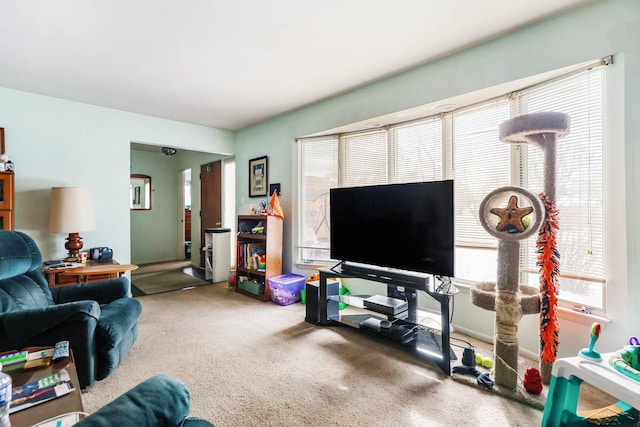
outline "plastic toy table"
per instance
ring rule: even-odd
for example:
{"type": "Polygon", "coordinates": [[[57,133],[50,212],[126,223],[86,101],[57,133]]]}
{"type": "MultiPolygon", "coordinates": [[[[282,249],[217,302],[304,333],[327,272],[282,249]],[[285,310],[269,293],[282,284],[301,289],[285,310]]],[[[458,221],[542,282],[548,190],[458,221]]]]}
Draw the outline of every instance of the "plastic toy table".
{"type": "Polygon", "coordinates": [[[640,382],[632,379],[616,371],[609,363],[609,359],[618,353],[602,354],[600,361],[580,356],[576,357],[559,359],[554,362],[551,379],[542,421],[542,426],[557,426],[578,425],[584,417],[578,416],[576,412],[579,396],[579,387],[584,380],[589,384],[620,400],[617,404],[621,410],[640,409],[640,382]]]}

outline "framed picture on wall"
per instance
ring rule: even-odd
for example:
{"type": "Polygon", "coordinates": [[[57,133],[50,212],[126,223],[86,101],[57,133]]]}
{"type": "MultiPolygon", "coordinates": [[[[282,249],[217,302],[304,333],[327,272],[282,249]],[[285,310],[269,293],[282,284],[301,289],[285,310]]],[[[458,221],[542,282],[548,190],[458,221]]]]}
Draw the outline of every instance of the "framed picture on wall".
{"type": "Polygon", "coordinates": [[[254,197],[267,196],[268,184],[268,165],[267,156],[263,156],[249,160],[249,197],[254,197]]]}
{"type": "Polygon", "coordinates": [[[269,184],[269,197],[271,197],[272,196],[274,192],[276,192],[278,197],[282,196],[281,195],[281,184],[279,183],[269,184]]]}

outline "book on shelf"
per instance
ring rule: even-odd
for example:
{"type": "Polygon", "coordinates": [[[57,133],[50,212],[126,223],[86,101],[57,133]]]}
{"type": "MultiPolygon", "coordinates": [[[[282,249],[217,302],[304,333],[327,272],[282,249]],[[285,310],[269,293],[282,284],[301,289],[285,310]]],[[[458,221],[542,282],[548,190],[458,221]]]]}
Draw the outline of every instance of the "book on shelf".
{"type": "Polygon", "coordinates": [[[9,412],[10,414],[65,395],[73,391],[74,389],[69,373],[63,369],[58,372],[50,375],[42,379],[18,386],[12,387],[12,397],[9,412]]]}
{"type": "Polygon", "coordinates": [[[240,243],[238,246],[238,264],[247,269],[260,270],[264,270],[266,250],[264,244],[256,243],[240,243]]]}
{"type": "Polygon", "coordinates": [[[266,262],[266,253],[265,249],[263,245],[257,245],[249,247],[250,253],[250,264],[252,269],[259,270],[263,270],[266,262]]]}

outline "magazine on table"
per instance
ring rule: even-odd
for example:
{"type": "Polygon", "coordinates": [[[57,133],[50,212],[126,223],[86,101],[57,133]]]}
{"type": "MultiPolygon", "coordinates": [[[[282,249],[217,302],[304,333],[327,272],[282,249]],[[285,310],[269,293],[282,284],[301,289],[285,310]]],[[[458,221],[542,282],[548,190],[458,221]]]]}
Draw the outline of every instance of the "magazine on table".
{"type": "Polygon", "coordinates": [[[12,398],[10,406],[9,413],[13,413],[56,398],[67,394],[74,390],[69,373],[63,369],[58,372],[36,381],[19,386],[12,387],[12,398]]]}
{"type": "Polygon", "coordinates": [[[71,412],[59,415],[58,415],[33,425],[32,427],[72,427],[77,424],[80,420],[84,419],[89,414],[82,412],[71,412]]]}

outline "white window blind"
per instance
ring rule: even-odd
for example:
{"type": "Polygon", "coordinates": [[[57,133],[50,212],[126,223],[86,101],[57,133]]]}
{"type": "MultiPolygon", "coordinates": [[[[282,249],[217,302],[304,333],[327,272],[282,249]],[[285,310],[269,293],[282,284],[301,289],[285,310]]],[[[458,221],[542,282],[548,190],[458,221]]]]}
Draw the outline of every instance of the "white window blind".
{"type": "Polygon", "coordinates": [[[388,182],[388,158],[387,135],[386,130],[378,130],[371,132],[343,135],[340,152],[341,178],[340,186],[345,187],[384,184],[388,182]]]}
{"type": "MultiPolygon", "coordinates": [[[[520,96],[521,108],[529,113],[545,111],[563,112],[571,116],[570,133],[565,137],[559,139],[557,145],[556,188],[556,206],[559,210],[558,248],[560,253],[561,296],[566,298],[576,294],[588,295],[588,306],[603,307],[601,285],[605,277],[605,252],[604,207],[605,201],[604,178],[603,104],[604,98],[604,67],[598,67],[560,81],[524,92],[520,96]]],[[[528,144],[526,152],[528,188],[536,194],[544,190],[543,177],[543,150],[528,144]]],[[[524,267],[529,270],[536,270],[536,252],[532,247],[528,252],[524,267]]]]}
{"type": "Polygon", "coordinates": [[[510,145],[500,142],[498,135],[499,124],[509,118],[509,104],[507,100],[501,100],[472,109],[453,114],[454,177],[455,181],[455,202],[456,216],[455,221],[456,247],[477,247],[494,248],[498,245],[496,239],[488,234],[482,227],[479,220],[479,207],[486,195],[498,187],[510,185],[510,145]]]}
{"type": "Polygon", "coordinates": [[[302,214],[299,224],[299,245],[302,250],[301,258],[306,260],[317,259],[329,259],[329,189],[338,185],[338,136],[330,136],[329,137],[309,139],[300,144],[301,155],[300,162],[302,173],[301,192],[302,214]]]}
{"type": "Polygon", "coordinates": [[[424,120],[391,127],[389,134],[393,148],[390,150],[391,182],[398,183],[443,180],[443,149],[442,120],[437,117],[424,120]]]}

